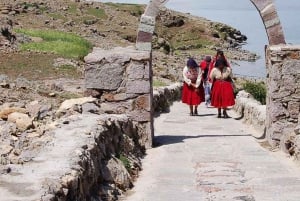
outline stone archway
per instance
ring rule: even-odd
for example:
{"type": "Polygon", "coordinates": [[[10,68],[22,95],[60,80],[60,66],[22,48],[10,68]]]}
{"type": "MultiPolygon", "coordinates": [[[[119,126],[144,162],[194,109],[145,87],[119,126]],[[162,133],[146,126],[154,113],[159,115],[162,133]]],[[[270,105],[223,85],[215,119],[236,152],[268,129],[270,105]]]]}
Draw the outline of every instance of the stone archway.
{"type": "MultiPolygon", "coordinates": [[[[273,0],[249,0],[253,3],[260,15],[264,24],[266,31],[268,37],[269,45],[285,44],[285,40],[283,30],[281,26],[280,22],[273,0]]],[[[160,9],[163,5],[170,0],[151,0],[140,20],[140,22],[137,35],[136,48],[139,50],[151,51],[152,34],[153,34],[155,26],[155,19],[160,9]]]]}
{"type": "MultiPolygon", "coordinates": [[[[250,0],[257,10],[261,18],[265,28],[269,44],[262,44],[266,48],[265,55],[266,59],[267,77],[266,81],[267,89],[266,120],[265,118],[266,134],[266,138],[272,146],[280,146],[285,152],[288,147],[286,144],[291,145],[298,147],[298,153],[300,156],[300,123],[300,103],[299,99],[300,95],[300,45],[287,45],[285,39],[283,31],[273,0],[250,0]],[[289,136],[295,136],[295,132],[297,137],[290,138],[289,136]]],[[[151,66],[151,55],[152,49],[151,44],[155,26],[155,19],[163,5],[169,1],[167,0],[150,0],[144,13],[141,17],[137,33],[136,48],[139,51],[145,51],[149,52],[151,66]]],[[[150,96],[151,98],[152,84],[152,79],[150,75],[150,96]]],[[[151,132],[153,137],[153,117],[151,117],[152,125],[151,132]]]]}

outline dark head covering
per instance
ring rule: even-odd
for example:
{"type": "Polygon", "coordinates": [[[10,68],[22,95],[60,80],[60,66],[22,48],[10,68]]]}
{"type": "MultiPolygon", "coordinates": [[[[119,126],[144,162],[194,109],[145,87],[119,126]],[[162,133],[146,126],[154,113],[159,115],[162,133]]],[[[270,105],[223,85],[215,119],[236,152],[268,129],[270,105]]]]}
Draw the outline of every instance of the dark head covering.
{"type": "Polygon", "coordinates": [[[216,60],[215,67],[220,67],[222,65],[227,67],[228,66],[226,60],[225,60],[221,58],[216,60]]]}
{"type": "Polygon", "coordinates": [[[224,54],[225,53],[221,50],[217,50],[217,55],[219,55],[223,56],[224,54]]]}
{"type": "Polygon", "coordinates": [[[198,66],[197,62],[195,60],[191,58],[189,58],[187,62],[187,67],[197,68],[198,66]]]}
{"type": "Polygon", "coordinates": [[[211,56],[207,55],[205,57],[205,61],[207,62],[211,62],[211,56]]]}

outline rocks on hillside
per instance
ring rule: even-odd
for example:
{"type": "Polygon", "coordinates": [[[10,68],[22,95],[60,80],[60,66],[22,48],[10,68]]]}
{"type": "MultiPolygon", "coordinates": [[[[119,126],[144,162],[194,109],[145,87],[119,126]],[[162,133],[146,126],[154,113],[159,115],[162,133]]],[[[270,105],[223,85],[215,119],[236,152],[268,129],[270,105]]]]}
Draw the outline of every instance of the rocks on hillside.
{"type": "Polygon", "coordinates": [[[215,33],[214,31],[213,36],[217,38],[221,38],[229,43],[230,47],[239,47],[243,44],[244,44],[247,39],[248,38],[244,35],[238,30],[234,28],[224,24],[220,23],[213,23],[213,27],[215,28],[215,33]]]}
{"type": "Polygon", "coordinates": [[[16,37],[14,33],[12,32],[12,28],[13,24],[11,19],[8,17],[1,17],[0,15],[0,51],[9,52],[16,49],[15,40],[16,42],[16,37]]]}
{"type": "Polygon", "coordinates": [[[171,10],[163,9],[159,14],[158,16],[162,22],[163,25],[167,27],[180,27],[185,24],[184,18],[183,16],[175,15],[174,14],[171,10]]]}

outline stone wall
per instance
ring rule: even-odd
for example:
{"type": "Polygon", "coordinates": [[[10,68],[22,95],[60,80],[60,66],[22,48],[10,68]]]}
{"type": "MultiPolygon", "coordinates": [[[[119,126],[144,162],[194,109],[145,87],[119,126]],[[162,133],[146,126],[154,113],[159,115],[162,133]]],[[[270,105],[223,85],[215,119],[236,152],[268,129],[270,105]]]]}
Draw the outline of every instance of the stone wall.
{"type": "Polygon", "coordinates": [[[147,148],[152,147],[153,135],[153,127],[152,106],[152,78],[151,53],[147,51],[136,51],[133,47],[121,48],[120,47],[110,50],[106,50],[95,48],[92,53],[85,57],[86,66],[85,69],[85,79],[86,95],[90,95],[98,98],[100,102],[99,105],[105,113],[114,114],[125,114],[134,121],[138,123],[141,144],[147,148]]]}
{"type": "Polygon", "coordinates": [[[169,110],[170,105],[175,101],[181,100],[180,99],[181,97],[182,83],[176,83],[174,84],[169,86],[163,87],[159,87],[154,90],[153,95],[153,101],[152,105],[154,113],[168,112],[169,110]]]}
{"type": "MultiPolygon", "coordinates": [[[[109,114],[95,115],[86,113],[79,116],[71,116],[64,120],[70,123],[53,131],[58,141],[60,138],[68,138],[68,136],[77,136],[72,138],[73,143],[69,143],[67,148],[58,151],[59,156],[52,158],[56,160],[68,158],[65,168],[61,168],[60,178],[56,181],[48,179],[47,184],[50,190],[46,191],[46,195],[41,197],[43,201],[50,200],[99,200],[100,197],[103,200],[117,200],[124,192],[132,187],[132,183],[142,166],[140,159],[144,156],[145,151],[140,143],[140,136],[138,126],[131,121],[125,114],[109,114]],[[68,150],[77,150],[73,154],[68,152],[68,150]],[[77,128],[86,128],[78,132],[77,128]],[[69,130],[69,132],[62,132],[62,130],[69,130]],[[72,155],[72,157],[66,157],[66,155],[72,155]],[[74,129],[69,129],[65,127],[71,127],[74,129]],[[64,155],[59,153],[63,151],[64,155]]],[[[153,93],[153,107],[156,112],[167,111],[172,102],[180,99],[182,83],[177,83],[170,86],[156,88],[153,93]],[[163,101],[169,104],[163,104],[165,107],[160,106],[163,101]]],[[[59,144],[54,142],[54,145],[59,146],[59,144]]]]}
{"type": "Polygon", "coordinates": [[[13,174],[8,174],[2,175],[3,181],[9,181],[12,186],[11,194],[5,193],[10,198],[15,198],[7,200],[32,200],[51,201],[58,200],[62,201],[73,200],[79,200],[83,201],[94,200],[116,200],[125,191],[132,187],[132,183],[141,168],[140,158],[145,154],[143,148],[138,142],[138,132],[135,125],[124,115],[98,115],[88,113],[69,116],[63,119],[52,132],[53,139],[45,149],[41,150],[39,154],[29,163],[16,165],[11,167],[13,174]],[[30,185],[25,189],[20,190],[23,193],[15,193],[17,189],[22,188],[25,180],[30,185]]]}
{"type": "Polygon", "coordinates": [[[275,45],[267,47],[266,51],[267,69],[267,107],[266,130],[266,135],[269,142],[272,146],[280,146],[282,150],[290,149],[291,146],[295,146],[297,143],[294,137],[291,141],[291,136],[295,136],[295,129],[299,124],[300,98],[300,46],[284,45],[275,45]]]}
{"type": "Polygon", "coordinates": [[[266,110],[266,105],[262,105],[261,103],[257,101],[248,93],[244,91],[240,91],[237,95],[236,100],[236,102],[233,108],[240,116],[238,119],[240,119],[245,123],[252,126],[254,129],[258,131],[259,135],[260,136],[254,136],[256,137],[263,138],[265,134],[265,130],[266,110]]]}
{"type": "MultiPolygon", "coordinates": [[[[24,160],[23,162],[9,163],[0,167],[1,172],[0,177],[0,181],[9,181],[9,185],[6,185],[0,188],[0,194],[8,197],[8,200],[39,200],[46,201],[59,200],[63,201],[70,200],[117,200],[124,192],[132,187],[132,183],[135,177],[137,177],[142,165],[141,160],[145,153],[145,147],[144,140],[141,140],[140,122],[134,121],[125,114],[105,114],[105,108],[101,107],[101,102],[98,98],[84,97],[83,98],[71,99],[65,100],[56,111],[57,120],[45,126],[47,128],[42,138],[25,142],[37,147],[35,150],[28,149],[20,155],[24,160]],[[30,184],[24,190],[24,181],[30,184]]],[[[167,111],[172,102],[180,99],[181,89],[181,82],[170,86],[157,88],[154,92],[153,100],[153,107],[156,112],[167,111]]],[[[12,147],[1,147],[1,154],[7,148],[11,153],[12,147]]],[[[1,155],[1,158],[9,159],[10,155],[5,156],[1,155]]],[[[30,133],[27,137],[31,139],[30,135],[35,135],[35,133],[30,133]]],[[[112,105],[110,111],[115,111],[112,105]]],[[[115,102],[117,106],[120,103],[115,102]]],[[[4,127],[0,127],[3,131],[4,127]]]]}

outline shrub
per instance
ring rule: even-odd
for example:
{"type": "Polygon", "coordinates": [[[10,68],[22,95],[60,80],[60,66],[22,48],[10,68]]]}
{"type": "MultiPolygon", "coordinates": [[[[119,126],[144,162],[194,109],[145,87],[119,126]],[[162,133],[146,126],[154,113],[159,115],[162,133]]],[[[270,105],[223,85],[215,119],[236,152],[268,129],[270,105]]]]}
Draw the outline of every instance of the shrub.
{"type": "Polygon", "coordinates": [[[119,157],[119,159],[123,164],[128,171],[130,171],[131,167],[130,162],[128,158],[121,154],[119,157]]]}
{"type": "Polygon", "coordinates": [[[243,89],[252,95],[255,99],[263,104],[266,104],[266,87],[264,83],[262,82],[257,83],[248,81],[246,81],[243,85],[243,89]]]}

